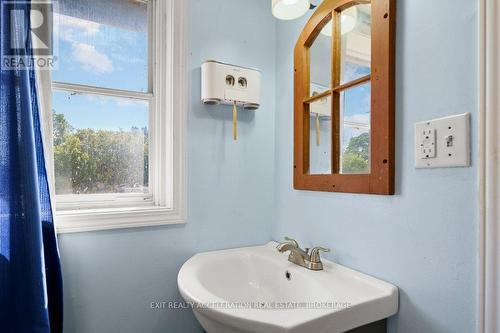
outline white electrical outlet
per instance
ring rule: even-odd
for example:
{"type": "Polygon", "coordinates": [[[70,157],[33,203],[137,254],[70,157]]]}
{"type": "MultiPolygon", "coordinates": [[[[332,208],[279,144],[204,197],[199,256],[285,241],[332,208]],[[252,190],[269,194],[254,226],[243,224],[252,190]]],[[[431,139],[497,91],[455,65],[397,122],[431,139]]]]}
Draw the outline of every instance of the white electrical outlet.
{"type": "Polygon", "coordinates": [[[464,114],[437,119],[422,122],[415,124],[415,160],[416,168],[432,168],[455,167],[465,167],[470,166],[470,114],[464,114]]]}
{"type": "Polygon", "coordinates": [[[420,132],[420,135],[418,139],[418,143],[420,143],[420,149],[418,150],[420,153],[420,159],[431,159],[436,157],[436,132],[435,128],[427,128],[420,132]]]}

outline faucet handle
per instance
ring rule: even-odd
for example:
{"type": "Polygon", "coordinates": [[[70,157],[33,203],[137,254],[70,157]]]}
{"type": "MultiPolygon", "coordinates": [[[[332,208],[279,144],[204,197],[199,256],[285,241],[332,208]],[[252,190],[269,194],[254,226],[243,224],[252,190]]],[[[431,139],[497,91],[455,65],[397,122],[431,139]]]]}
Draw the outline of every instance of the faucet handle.
{"type": "Polygon", "coordinates": [[[311,250],[310,255],[310,261],[314,263],[318,263],[321,262],[320,253],[321,252],[330,252],[331,250],[327,248],[321,247],[315,247],[311,250]]]}
{"type": "Polygon", "coordinates": [[[284,237],[285,241],[286,241],[290,243],[294,246],[298,248],[299,248],[299,245],[297,241],[296,240],[289,237],[284,236],[286,237],[284,237]]]}

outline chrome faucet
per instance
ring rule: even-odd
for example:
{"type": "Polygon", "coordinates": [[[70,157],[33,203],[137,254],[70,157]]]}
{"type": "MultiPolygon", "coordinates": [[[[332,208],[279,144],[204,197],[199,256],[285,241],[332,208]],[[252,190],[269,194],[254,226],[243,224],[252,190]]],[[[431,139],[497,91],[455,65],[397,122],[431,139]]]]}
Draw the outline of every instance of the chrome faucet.
{"type": "Polygon", "coordinates": [[[323,270],[323,265],[320,256],[320,252],[330,252],[330,249],[325,248],[321,247],[315,247],[309,251],[307,248],[304,250],[300,248],[298,244],[295,240],[285,236],[285,242],[281,243],[277,246],[277,250],[281,253],[285,252],[290,251],[288,259],[291,262],[295,264],[306,268],[312,270],[316,271],[323,270]]]}

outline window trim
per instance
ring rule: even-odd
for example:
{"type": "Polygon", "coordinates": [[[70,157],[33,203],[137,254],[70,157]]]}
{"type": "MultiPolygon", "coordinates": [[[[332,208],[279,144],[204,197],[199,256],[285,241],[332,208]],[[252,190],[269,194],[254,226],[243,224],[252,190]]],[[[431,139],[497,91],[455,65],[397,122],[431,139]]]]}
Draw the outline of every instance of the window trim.
{"type": "MultiPolygon", "coordinates": [[[[150,101],[150,132],[153,137],[150,144],[150,174],[156,175],[150,181],[150,195],[145,196],[141,194],[98,195],[108,201],[101,204],[87,206],[81,209],[78,201],[69,201],[54,211],[57,233],[64,233],[185,223],[187,210],[186,180],[186,96],[187,86],[185,29],[186,0],[150,0],[152,4],[148,10],[150,28],[149,41],[149,92],[145,93],[57,82],[52,82],[49,74],[39,75],[40,86],[48,86],[52,89],[43,89],[42,94],[51,94],[52,90],[84,92],[94,94],[141,99],[150,101]]],[[[46,150],[52,152],[52,115],[49,96],[41,99],[46,150]]],[[[53,169],[53,154],[47,153],[47,165],[53,169]]],[[[54,190],[54,175],[53,172],[48,174],[54,190]]]]}
{"type": "Polygon", "coordinates": [[[497,249],[500,241],[500,231],[497,224],[500,219],[500,162],[497,155],[500,150],[500,143],[498,129],[500,122],[500,115],[498,111],[500,107],[500,99],[497,92],[500,87],[500,61],[498,57],[500,53],[500,48],[497,41],[500,36],[500,28],[497,23],[500,18],[500,8],[495,0],[480,0],[478,4],[478,57],[479,61],[478,72],[478,144],[478,186],[479,190],[478,211],[478,244],[477,267],[479,276],[477,286],[477,306],[478,318],[476,328],[476,333],[496,332],[500,327],[500,319],[497,314],[500,304],[500,254],[497,249]]]}

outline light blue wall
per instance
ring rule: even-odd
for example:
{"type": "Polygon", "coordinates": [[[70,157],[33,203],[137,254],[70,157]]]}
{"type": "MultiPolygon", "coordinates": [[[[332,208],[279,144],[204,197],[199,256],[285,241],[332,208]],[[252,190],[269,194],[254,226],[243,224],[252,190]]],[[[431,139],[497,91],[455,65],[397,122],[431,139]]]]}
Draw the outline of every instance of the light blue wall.
{"type": "Polygon", "coordinates": [[[293,46],[305,22],[279,22],[277,28],[276,188],[277,221],[273,237],[280,239],[285,235],[298,237],[306,245],[323,245],[333,248],[333,254],[328,257],[348,266],[389,281],[400,287],[400,314],[390,321],[390,332],[407,333],[473,333],[475,323],[476,273],[476,167],[462,169],[414,170],[413,122],[459,113],[471,112],[473,121],[473,142],[476,142],[475,124],[477,116],[476,97],[476,12],[477,2],[473,0],[399,0],[397,20],[397,104],[396,139],[397,195],[388,197],[292,191],[293,73],[293,46]]]}
{"type": "Polygon", "coordinates": [[[59,235],[64,274],[65,300],[65,331],[69,333],[159,332],[172,333],[190,333],[201,331],[191,311],[150,309],[150,302],[179,300],[176,281],[177,273],[183,262],[198,251],[264,243],[269,241],[274,217],[274,171],[275,55],[275,21],[270,14],[268,0],[189,0],[189,43],[188,66],[189,74],[188,147],[189,178],[188,223],[182,226],[134,229],[59,235]],[[231,110],[227,107],[204,107],[200,101],[200,64],[209,58],[261,69],[263,73],[262,106],[258,111],[240,112],[240,140],[234,143],[231,137],[232,125],[231,110]]]}
{"type": "Polygon", "coordinates": [[[401,288],[401,306],[399,315],[390,321],[390,331],[401,333],[472,333],[475,324],[476,262],[476,168],[415,171],[413,164],[413,122],[463,112],[472,112],[474,129],[476,120],[476,0],[399,0],[397,50],[397,196],[387,197],[292,191],[292,123],[293,45],[305,21],[280,22],[270,17],[270,0],[189,0],[189,108],[188,112],[189,214],[188,225],[60,235],[60,242],[65,288],[66,332],[77,333],[100,332],[145,332],[194,333],[201,331],[190,311],[152,310],[149,302],[180,300],[176,283],[177,271],[185,260],[198,251],[262,243],[288,235],[297,237],[306,245],[326,245],[335,251],[328,257],[346,265],[394,283],[401,288]],[[205,107],[200,104],[200,63],[208,58],[259,68],[263,71],[262,108],[255,112],[242,112],[240,116],[240,142],[231,142],[231,115],[228,107],[205,107]]]}

